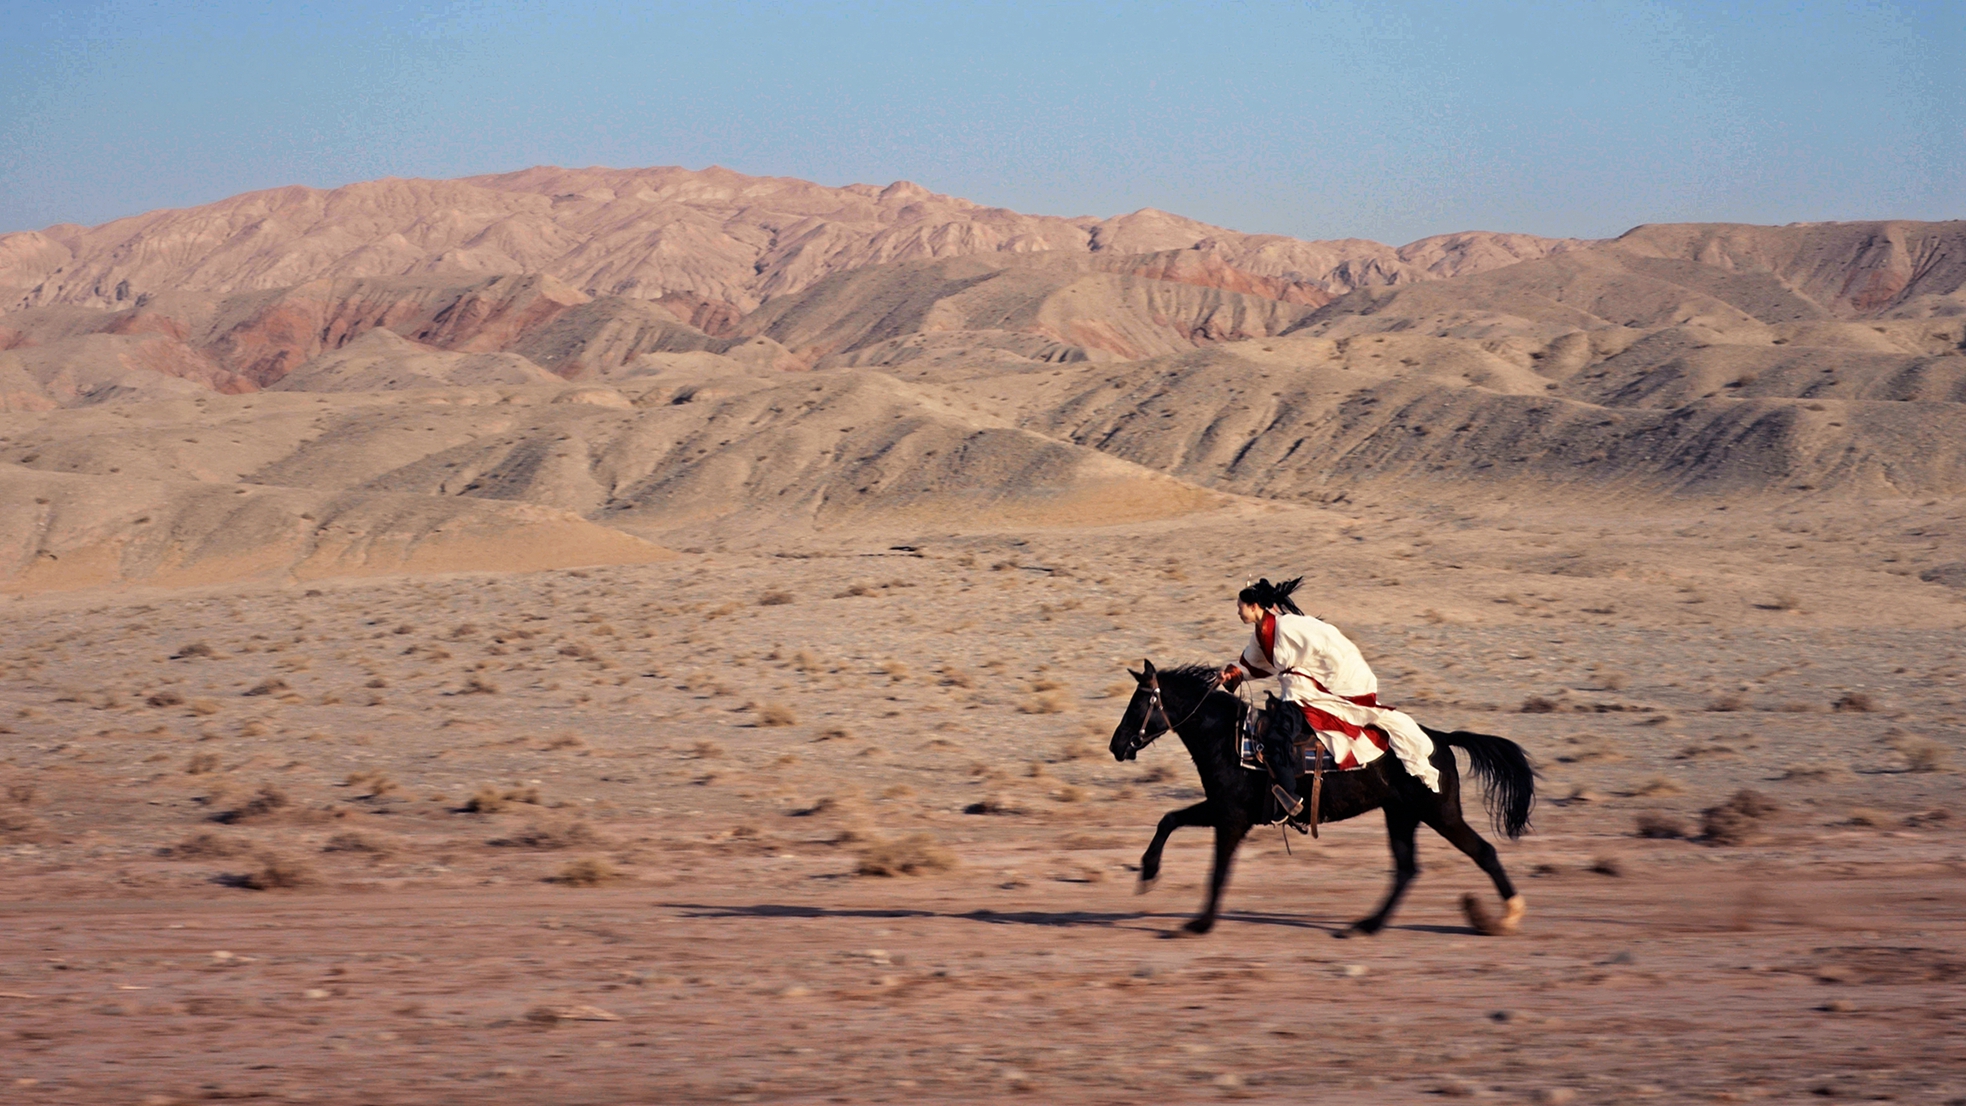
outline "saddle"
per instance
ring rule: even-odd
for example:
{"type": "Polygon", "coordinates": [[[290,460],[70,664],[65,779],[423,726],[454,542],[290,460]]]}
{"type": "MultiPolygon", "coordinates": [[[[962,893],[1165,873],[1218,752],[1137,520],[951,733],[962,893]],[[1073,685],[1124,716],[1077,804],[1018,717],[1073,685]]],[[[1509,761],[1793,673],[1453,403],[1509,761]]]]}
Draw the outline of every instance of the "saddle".
{"type": "Polygon", "coordinates": [[[1312,781],[1304,818],[1311,836],[1318,837],[1319,811],[1324,771],[1358,771],[1362,766],[1356,765],[1348,769],[1326,769],[1332,762],[1332,754],[1314,730],[1301,722],[1301,716],[1285,715],[1283,711],[1294,709],[1269,692],[1263,711],[1248,710],[1240,729],[1239,758],[1244,768],[1270,773],[1264,757],[1265,742],[1274,725],[1292,725],[1292,754],[1297,760],[1297,775],[1300,780],[1307,773],[1312,781]]]}
{"type": "MultiPolygon", "coordinates": [[[[1266,694],[1267,703],[1262,710],[1248,710],[1240,730],[1239,759],[1244,768],[1267,773],[1268,768],[1263,758],[1263,744],[1274,722],[1273,712],[1279,710],[1284,704],[1272,694],[1266,694]]],[[[1357,765],[1347,768],[1336,767],[1333,755],[1314,730],[1306,726],[1299,728],[1292,742],[1300,773],[1318,771],[1313,759],[1314,749],[1323,751],[1324,771],[1350,772],[1362,770],[1367,765],[1357,765]]]]}

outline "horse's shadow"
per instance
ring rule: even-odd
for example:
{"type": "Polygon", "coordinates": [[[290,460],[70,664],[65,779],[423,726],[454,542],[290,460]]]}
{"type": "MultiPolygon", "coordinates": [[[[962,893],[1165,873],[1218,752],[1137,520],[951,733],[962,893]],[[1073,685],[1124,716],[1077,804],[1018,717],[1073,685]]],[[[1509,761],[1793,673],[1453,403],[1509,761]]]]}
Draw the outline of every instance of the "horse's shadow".
{"type": "MultiPolygon", "coordinates": [[[[812,920],[831,919],[949,919],[995,925],[1057,928],[1129,929],[1166,936],[1183,936],[1181,930],[1165,931],[1157,923],[1183,920],[1186,915],[1160,911],[1103,912],[1074,910],[1060,911],[976,909],[957,913],[907,908],[840,908],[795,904],[766,903],[733,905],[725,904],[667,903],[662,905],[692,919],[725,919],[748,918],[812,920]]],[[[1221,914],[1222,919],[1246,924],[1315,931],[1334,937],[1345,936],[1351,923],[1253,911],[1238,911],[1221,914]]],[[[1448,935],[1472,936],[1477,932],[1468,926],[1413,924],[1386,927],[1391,930],[1448,935]]]]}

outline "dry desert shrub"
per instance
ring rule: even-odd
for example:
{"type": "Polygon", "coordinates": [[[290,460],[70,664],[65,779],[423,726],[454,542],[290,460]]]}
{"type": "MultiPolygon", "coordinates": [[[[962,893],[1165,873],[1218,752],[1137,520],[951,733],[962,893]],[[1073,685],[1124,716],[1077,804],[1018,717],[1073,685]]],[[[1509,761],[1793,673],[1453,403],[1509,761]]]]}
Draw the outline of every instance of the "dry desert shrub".
{"type": "Polygon", "coordinates": [[[559,824],[532,823],[520,832],[508,837],[490,840],[488,844],[499,847],[517,847],[547,850],[555,850],[602,844],[603,839],[586,820],[574,820],[559,824]]]}
{"type": "Polygon", "coordinates": [[[237,807],[214,814],[210,820],[224,824],[242,824],[265,820],[291,804],[286,794],[274,785],[267,784],[261,786],[254,796],[237,807]]]}
{"type": "Polygon", "coordinates": [[[927,874],[952,870],[957,864],[955,856],[928,833],[914,833],[898,839],[870,841],[861,848],[857,874],[887,877],[927,874]]]}
{"type": "Polygon", "coordinates": [[[312,872],[308,867],[298,861],[271,853],[263,853],[259,858],[259,868],[238,877],[235,882],[237,886],[254,890],[294,889],[312,884],[314,880],[312,872]]]}
{"type": "Polygon", "coordinates": [[[596,887],[619,880],[622,876],[608,861],[598,858],[584,858],[566,864],[557,875],[550,877],[550,881],[571,887],[596,887]]]}
{"type": "Polygon", "coordinates": [[[585,740],[577,734],[571,733],[564,733],[549,740],[541,747],[545,750],[550,751],[585,748],[587,744],[585,740]]]}
{"type": "Polygon", "coordinates": [[[487,814],[500,812],[509,805],[502,792],[498,789],[488,785],[480,787],[461,807],[463,812],[487,814]]]}
{"type": "Polygon", "coordinates": [[[5,789],[7,798],[10,802],[20,805],[27,805],[33,802],[37,795],[36,785],[30,782],[10,782],[5,789]]]}
{"type": "Polygon", "coordinates": [[[794,602],[795,598],[791,593],[781,590],[772,590],[764,593],[757,601],[759,606],[770,606],[787,605],[794,602]]]}
{"type": "Polygon", "coordinates": [[[229,857],[246,854],[252,848],[248,843],[207,831],[191,835],[174,845],[164,846],[157,851],[159,856],[174,859],[196,859],[229,857]]]}
{"type": "Polygon", "coordinates": [[[1779,804],[1755,791],[1744,789],[1737,792],[1725,802],[1702,811],[1702,832],[1705,839],[1716,844],[1735,845],[1747,843],[1759,836],[1762,822],[1780,810],[1779,804]]]}
{"type": "Polygon", "coordinates": [[[1569,749],[1557,755],[1556,760],[1561,763],[1575,763],[1596,762],[1611,763],[1626,760],[1626,755],[1618,749],[1612,741],[1598,735],[1586,733],[1576,735],[1566,739],[1569,749]]]}
{"type": "Polygon", "coordinates": [[[762,727],[778,727],[794,725],[799,720],[791,707],[783,703],[767,702],[768,703],[752,705],[757,717],[756,724],[762,727]]]}
{"type": "Polygon", "coordinates": [[[163,689],[147,696],[144,701],[149,706],[156,708],[162,708],[183,705],[184,699],[179,692],[169,689],[163,689]]]}
{"type": "Polygon", "coordinates": [[[542,797],[537,787],[528,786],[500,789],[487,784],[479,788],[464,804],[462,811],[468,813],[497,813],[514,804],[542,805],[542,797]]]}
{"type": "Polygon", "coordinates": [[[500,688],[496,683],[481,675],[473,675],[467,679],[462,687],[456,694],[462,695],[479,694],[500,694],[500,688]]]}
{"type": "Polygon", "coordinates": [[[1532,695],[1524,700],[1519,709],[1521,713],[1552,713],[1559,709],[1558,703],[1550,698],[1538,695],[1532,695]]]}
{"type": "Polygon", "coordinates": [[[1849,769],[1841,765],[1805,765],[1788,767],[1778,779],[1784,781],[1807,782],[1822,782],[1849,778],[1852,774],[1849,769]]]}
{"type": "Polygon", "coordinates": [[[1677,794],[1683,789],[1676,781],[1664,776],[1653,776],[1634,787],[1628,794],[1635,797],[1646,797],[1677,794]]]}
{"type": "Polygon", "coordinates": [[[1674,816],[1662,812],[1652,811],[1639,813],[1636,817],[1636,832],[1639,837],[1654,839],[1675,839],[1689,836],[1688,828],[1681,820],[1674,816]]]}
{"type": "Polygon", "coordinates": [[[938,670],[941,685],[968,689],[975,686],[975,678],[971,673],[951,663],[944,663],[938,670]]]}
{"type": "Polygon", "coordinates": [[[1916,773],[1945,772],[1950,764],[1952,750],[1937,741],[1923,736],[1910,734],[1896,734],[1886,739],[1889,745],[1904,758],[1908,771],[1916,773]]]}
{"type": "Polygon", "coordinates": [[[42,840],[46,834],[46,827],[40,820],[24,812],[9,810],[0,812],[0,842],[15,843],[28,843],[42,840]]]}
{"type": "Polygon", "coordinates": [[[200,775],[216,772],[220,766],[220,757],[215,753],[194,753],[189,759],[184,772],[189,775],[200,775]]]}
{"type": "Polygon", "coordinates": [[[196,641],[183,645],[170,659],[174,660],[196,658],[217,659],[218,655],[215,649],[205,641],[196,641]]]}
{"type": "Polygon", "coordinates": [[[200,698],[190,702],[189,707],[191,713],[198,716],[207,717],[219,713],[223,706],[217,701],[210,698],[200,698]]]}
{"type": "Polygon", "coordinates": [[[1079,786],[1067,784],[1054,791],[1051,796],[1056,801],[1062,803],[1076,803],[1084,801],[1088,796],[1088,792],[1079,786]]]}
{"type": "Polygon", "coordinates": [[[1832,707],[1835,712],[1868,713],[1877,711],[1877,705],[1871,696],[1861,691],[1851,691],[1845,693],[1833,702],[1832,707]]]}
{"type": "Polygon", "coordinates": [[[342,785],[356,790],[359,798],[379,798],[399,790],[399,785],[382,770],[369,770],[349,774],[342,785]]]}
{"type": "Polygon", "coordinates": [[[848,815],[855,816],[864,814],[866,808],[859,795],[850,793],[842,796],[822,796],[809,806],[789,812],[794,817],[804,817],[822,815],[848,815]]]}
{"type": "Polygon", "coordinates": [[[1070,704],[1059,691],[1047,691],[1026,699],[1019,704],[1017,709],[1020,713],[1031,714],[1055,714],[1065,712],[1070,704]]]}
{"type": "Polygon", "coordinates": [[[1895,820],[1887,813],[1876,808],[1856,807],[1848,811],[1845,818],[1833,824],[1844,826],[1865,827],[1877,827],[1891,824],[1895,820]]]}
{"type": "Polygon", "coordinates": [[[1708,705],[1706,709],[1711,712],[1737,712],[1747,709],[1748,703],[1746,697],[1735,692],[1715,697],[1708,705]]]}
{"type": "Polygon", "coordinates": [[[277,677],[270,677],[260,681],[242,694],[248,697],[271,695],[278,692],[288,690],[290,686],[284,679],[277,677]]]}
{"type": "Polygon", "coordinates": [[[322,851],[363,854],[378,858],[389,856],[394,852],[393,845],[377,836],[357,831],[347,831],[332,835],[323,846],[322,851]]]}
{"type": "Polygon", "coordinates": [[[694,759],[711,759],[720,758],[725,754],[722,746],[714,741],[702,740],[693,744],[689,752],[690,757],[694,759]]]}

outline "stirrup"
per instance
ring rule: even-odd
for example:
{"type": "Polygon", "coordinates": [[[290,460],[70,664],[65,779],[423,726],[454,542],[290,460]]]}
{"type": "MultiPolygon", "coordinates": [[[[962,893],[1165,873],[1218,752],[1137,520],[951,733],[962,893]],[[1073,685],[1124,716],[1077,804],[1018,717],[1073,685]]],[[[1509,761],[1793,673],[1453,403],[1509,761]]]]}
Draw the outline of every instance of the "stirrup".
{"type": "Polygon", "coordinates": [[[1305,805],[1303,800],[1292,795],[1283,788],[1281,784],[1273,783],[1272,788],[1273,795],[1289,819],[1296,819],[1304,813],[1305,805]]]}

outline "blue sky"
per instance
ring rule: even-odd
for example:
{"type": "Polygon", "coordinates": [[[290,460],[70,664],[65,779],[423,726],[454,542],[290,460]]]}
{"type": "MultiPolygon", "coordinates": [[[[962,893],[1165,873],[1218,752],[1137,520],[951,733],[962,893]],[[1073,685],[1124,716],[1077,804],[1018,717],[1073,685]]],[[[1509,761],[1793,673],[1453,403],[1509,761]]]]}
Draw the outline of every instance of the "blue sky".
{"type": "Polygon", "coordinates": [[[471,0],[441,4],[0,0],[0,232],[113,217],[291,183],[328,187],[383,176],[453,177],[540,165],[710,165],[836,184],[910,179],[938,191],[1034,213],[1107,215],[1154,206],[1243,230],[1398,242],[1466,228],[1601,237],[1643,222],[1966,217],[1966,3],[1686,3],[1577,0],[1569,3],[696,4],[471,0]]]}

